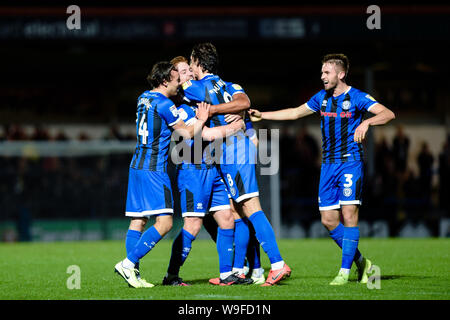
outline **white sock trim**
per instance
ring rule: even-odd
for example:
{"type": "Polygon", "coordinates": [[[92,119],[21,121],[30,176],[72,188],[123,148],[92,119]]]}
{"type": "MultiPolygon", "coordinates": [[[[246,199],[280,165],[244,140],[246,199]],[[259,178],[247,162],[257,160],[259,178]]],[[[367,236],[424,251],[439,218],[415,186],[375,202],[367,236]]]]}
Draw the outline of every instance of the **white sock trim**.
{"type": "Polygon", "coordinates": [[[255,277],[260,278],[264,273],[264,269],[262,268],[255,268],[257,269],[253,269],[252,273],[252,277],[255,277]]]}
{"type": "Polygon", "coordinates": [[[135,265],[134,263],[127,258],[125,258],[122,262],[122,266],[125,268],[130,269],[134,269],[135,265]]]}
{"type": "Polygon", "coordinates": [[[220,273],[220,279],[223,280],[225,279],[233,273],[230,271],[228,272],[220,273]]]}
{"type": "Polygon", "coordinates": [[[281,261],[271,264],[271,269],[274,270],[282,269],[283,268],[285,263],[284,264],[284,260],[281,260],[281,261]]]}
{"type": "Polygon", "coordinates": [[[233,267],[232,272],[232,273],[236,273],[237,271],[238,275],[244,274],[244,268],[237,268],[233,267]]]}
{"type": "Polygon", "coordinates": [[[341,272],[348,275],[350,273],[350,269],[342,268],[341,267],[340,272],[341,272]]]}

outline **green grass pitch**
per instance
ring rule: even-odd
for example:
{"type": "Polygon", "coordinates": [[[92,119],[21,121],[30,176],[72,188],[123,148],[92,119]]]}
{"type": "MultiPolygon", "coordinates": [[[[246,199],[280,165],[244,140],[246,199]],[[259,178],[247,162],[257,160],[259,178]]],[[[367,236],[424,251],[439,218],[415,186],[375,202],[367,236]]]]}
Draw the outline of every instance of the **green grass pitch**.
{"type": "MultiPolygon", "coordinates": [[[[180,276],[193,286],[187,287],[172,287],[162,286],[161,282],[166,271],[170,255],[171,240],[162,240],[141,262],[141,274],[150,282],[156,284],[155,288],[137,289],[129,288],[123,279],[113,272],[115,263],[125,257],[124,241],[33,243],[0,244],[0,266],[4,272],[0,278],[0,299],[5,300],[45,300],[134,299],[157,300],[292,300],[361,299],[366,300],[387,299],[404,300],[421,299],[448,300],[450,296],[450,239],[371,239],[361,239],[359,248],[381,271],[380,289],[370,289],[365,285],[356,283],[353,265],[350,283],[342,287],[332,287],[328,285],[338,271],[340,264],[340,251],[331,239],[317,239],[279,240],[279,245],[282,255],[292,269],[291,278],[274,287],[246,286],[235,286],[219,287],[208,284],[208,279],[218,275],[218,260],[214,242],[207,240],[195,240],[189,257],[181,271],[180,276]],[[71,274],[66,271],[70,265],[80,266],[80,289],[67,289],[67,281],[71,274]]],[[[270,265],[266,256],[262,250],[262,263],[267,275],[270,265]]]]}

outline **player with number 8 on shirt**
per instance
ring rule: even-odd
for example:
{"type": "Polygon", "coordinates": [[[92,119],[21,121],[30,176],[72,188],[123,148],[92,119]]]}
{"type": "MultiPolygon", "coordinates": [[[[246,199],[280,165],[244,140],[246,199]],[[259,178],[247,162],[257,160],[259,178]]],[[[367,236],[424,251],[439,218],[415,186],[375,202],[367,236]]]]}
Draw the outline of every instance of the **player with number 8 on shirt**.
{"type": "MultiPolygon", "coordinates": [[[[262,286],[272,286],[291,275],[291,270],[282,257],[271,225],[261,207],[255,169],[256,147],[244,132],[240,131],[226,140],[219,149],[220,156],[215,158],[216,163],[230,196],[232,205],[236,207],[236,212],[242,212],[254,228],[256,238],[271,262],[271,270],[262,286]]],[[[226,125],[225,114],[234,113],[239,113],[248,109],[250,105],[250,101],[242,87],[237,84],[223,81],[218,75],[218,54],[214,45],[210,43],[201,43],[194,46],[191,54],[190,65],[197,81],[189,81],[183,84],[184,96],[191,101],[204,101],[211,104],[209,126],[212,127],[226,125]]],[[[245,252],[241,256],[243,265],[245,256],[245,252]]]]}
{"type": "MultiPolygon", "coordinates": [[[[210,128],[206,125],[202,131],[202,135],[192,139],[184,139],[177,144],[172,154],[182,155],[181,159],[177,158],[177,182],[180,199],[181,211],[184,222],[180,232],[173,241],[172,250],[167,273],[163,280],[163,285],[182,286],[188,286],[179,276],[180,269],[188,257],[191,250],[193,242],[200,231],[204,218],[212,216],[216,223],[217,229],[216,246],[219,259],[220,285],[251,284],[252,280],[239,278],[232,273],[233,255],[234,225],[233,215],[230,209],[228,194],[215,165],[209,161],[208,153],[210,146],[216,139],[220,139],[239,131],[244,125],[244,121],[240,119],[224,126],[210,128]]],[[[177,101],[179,116],[189,125],[194,125],[196,121],[195,114],[198,105],[192,106],[187,105],[180,89],[177,101]]],[[[180,74],[181,83],[194,79],[186,58],[179,56],[170,61],[176,67],[180,74]]]]}

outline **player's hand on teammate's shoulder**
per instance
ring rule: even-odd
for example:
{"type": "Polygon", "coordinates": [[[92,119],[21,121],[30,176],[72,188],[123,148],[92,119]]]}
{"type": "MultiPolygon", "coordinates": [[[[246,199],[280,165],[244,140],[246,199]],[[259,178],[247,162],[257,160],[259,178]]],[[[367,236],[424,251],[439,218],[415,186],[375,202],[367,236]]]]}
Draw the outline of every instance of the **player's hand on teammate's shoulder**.
{"type": "Polygon", "coordinates": [[[249,109],[248,111],[250,116],[250,120],[253,122],[257,122],[261,120],[262,120],[262,116],[260,111],[255,109],[249,109]]]}
{"type": "Polygon", "coordinates": [[[369,126],[367,122],[365,121],[363,121],[355,130],[354,137],[354,141],[358,143],[362,143],[366,136],[369,126]]]}
{"type": "Polygon", "coordinates": [[[198,119],[205,122],[208,119],[210,110],[210,104],[203,102],[201,102],[197,104],[198,106],[196,116],[198,119]]]}

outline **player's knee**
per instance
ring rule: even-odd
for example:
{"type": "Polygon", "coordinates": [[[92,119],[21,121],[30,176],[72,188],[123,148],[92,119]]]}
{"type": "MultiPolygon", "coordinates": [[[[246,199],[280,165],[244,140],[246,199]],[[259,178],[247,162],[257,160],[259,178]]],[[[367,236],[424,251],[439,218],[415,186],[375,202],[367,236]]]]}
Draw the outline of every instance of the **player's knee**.
{"type": "Polygon", "coordinates": [[[324,215],[322,215],[321,220],[321,222],[326,229],[328,230],[332,230],[336,228],[339,223],[339,221],[337,221],[328,216],[324,215]]]}
{"type": "Polygon", "coordinates": [[[172,228],[173,224],[173,220],[171,215],[166,215],[168,216],[161,216],[157,218],[157,220],[154,225],[155,227],[162,237],[166,235],[172,228]]]}
{"type": "Polygon", "coordinates": [[[231,211],[233,216],[234,220],[242,218],[242,217],[237,211],[232,209],[231,211]]]}
{"type": "Polygon", "coordinates": [[[170,231],[172,229],[173,225],[173,220],[171,216],[169,220],[168,218],[166,222],[165,221],[166,233],[170,231]]]}
{"type": "Polygon", "coordinates": [[[190,233],[191,235],[195,236],[200,232],[203,222],[201,218],[195,217],[186,217],[184,220],[184,224],[183,229],[190,233]]]}
{"type": "Polygon", "coordinates": [[[343,206],[342,210],[342,214],[344,222],[344,225],[348,227],[352,227],[357,226],[358,222],[358,208],[355,204],[350,206],[343,206]]]}
{"type": "Polygon", "coordinates": [[[254,197],[244,200],[241,205],[242,207],[242,209],[247,217],[248,217],[252,214],[259,211],[262,211],[262,209],[259,198],[257,195],[256,197],[254,197]]]}
{"type": "Polygon", "coordinates": [[[344,225],[346,227],[356,227],[358,224],[358,218],[357,214],[346,214],[348,215],[343,215],[344,225]]]}
{"type": "Polygon", "coordinates": [[[230,229],[234,228],[234,217],[231,210],[222,210],[215,213],[215,217],[218,224],[221,229],[230,229]]]}
{"type": "Polygon", "coordinates": [[[141,232],[145,229],[146,224],[148,220],[147,218],[132,218],[129,229],[131,230],[135,230],[141,232]]]}

